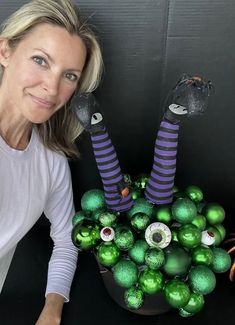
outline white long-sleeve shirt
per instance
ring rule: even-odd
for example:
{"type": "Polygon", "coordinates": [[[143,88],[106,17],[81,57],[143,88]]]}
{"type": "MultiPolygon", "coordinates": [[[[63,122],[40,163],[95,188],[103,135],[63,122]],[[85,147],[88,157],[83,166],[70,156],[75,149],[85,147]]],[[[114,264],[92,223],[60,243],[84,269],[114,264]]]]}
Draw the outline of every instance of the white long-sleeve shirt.
{"type": "Polygon", "coordinates": [[[0,137],[0,264],[14,249],[23,236],[29,231],[39,218],[44,211],[51,224],[50,235],[54,242],[53,252],[49,263],[46,293],[58,293],[64,296],[68,302],[71,283],[73,278],[77,263],[77,250],[72,243],[71,239],[72,221],[72,217],[74,213],[73,198],[70,172],[67,160],[65,156],[54,152],[48,149],[41,143],[35,130],[33,130],[31,139],[26,149],[21,151],[13,149],[6,144],[4,140],[0,137]]]}

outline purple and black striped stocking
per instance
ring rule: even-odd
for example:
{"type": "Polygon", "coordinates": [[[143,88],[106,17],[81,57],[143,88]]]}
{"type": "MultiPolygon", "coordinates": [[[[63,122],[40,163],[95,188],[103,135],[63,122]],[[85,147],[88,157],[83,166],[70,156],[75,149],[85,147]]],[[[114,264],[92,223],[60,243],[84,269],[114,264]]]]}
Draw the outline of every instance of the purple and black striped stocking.
{"type": "Polygon", "coordinates": [[[119,164],[115,149],[107,132],[105,128],[103,130],[91,135],[91,139],[95,158],[100,175],[102,180],[105,196],[106,203],[109,210],[117,212],[125,211],[130,209],[133,205],[133,201],[130,192],[126,196],[122,196],[119,186],[124,184],[124,180],[119,164]]]}
{"type": "Polygon", "coordinates": [[[173,190],[176,167],[176,159],[177,153],[178,137],[179,125],[171,123],[165,119],[163,119],[160,126],[155,144],[154,155],[154,160],[152,169],[145,191],[145,197],[153,203],[158,205],[171,203],[173,199],[173,190]]]}

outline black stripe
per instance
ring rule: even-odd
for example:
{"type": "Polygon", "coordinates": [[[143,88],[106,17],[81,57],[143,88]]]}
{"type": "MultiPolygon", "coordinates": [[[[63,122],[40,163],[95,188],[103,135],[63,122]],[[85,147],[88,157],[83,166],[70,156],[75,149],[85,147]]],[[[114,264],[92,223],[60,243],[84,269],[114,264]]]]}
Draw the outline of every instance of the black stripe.
{"type": "Polygon", "coordinates": [[[106,137],[102,139],[92,140],[92,143],[95,144],[99,144],[107,141],[111,141],[108,135],[107,137],[106,137]]]}
{"type": "Polygon", "coordinates": [[[178,130],[175,130],[169,129],[165,127],[161,127],[160,126],[159,131],[167,132],[173,134],[178,134],[178,130]]]}
{"type": "Polygon", "coordinates": [[[163,156],[155,153],[155,157],[156,157],[163,160],[175,160],[176,159],[176,155],[172,156],[163,156]]]}
{"type": "Polygon", "coordinates": [[[155,200],[163,200],[161,201],[172,198],[172,195],[165,197],[160,197],[154,196],[146,190],[145,193],[151,198],[155,200]]]}
{"type": "Polygon", "coordinates": [[[104,166],[114,162],[117,161],[117,157],[114,157],[113,159],[103,162],[97,162],[97,165],[100,166],[104,166]]]}
{"type": "MultiPolygon", "coordinates": [[[[113,179],[122,175],[121,170],[119,173],[115,175],[115,178],[114,176],[108,177],[103,177],[102,175],[102,179],[105,180],[113,180],[113,179]]],[[[105,186],[107,185],[105,184],[104,184],[105,186]]]]}
{"type": "Polygon", "coordinates": [[[165,174],[158,171],[154,170],[154,173],[158,175],[158,176],[165,177],[171,177],[175,176],[175,172],[171,174],[165,174]]]}
{"type": "Polygon", "coordinates": [[[112,143],[109,144],[109,145],[101,147],[102,148],[94,148],[93,146],[94,152],[94,153],[108,149],[112,147],[112,143]]]}
{"type": "Polygon", "coordinates": [[[173,189],[173,186],[172,186],[167,189],[161,189],[154,187],[150,184],[148,183],[147,187],[148,187],[154,191],[161,193],[169,192],[169,191],[173,189]]]}
{"type": "Polygon", "coordinates": [[[157,166],[163,169],[168,170],[174,168],[176,168],[176,164],[171,165],[167,166],[154,161],[153,166],[153,168],[155,171],[154,167],[157,166]]]}
{"type": "Polygon", "coordinates": [[[172,138],[174,139],[170,138],[168,138],[160,136],[159,137],[158,135],[157,140],[169,142],[174,142],[172,143],[178,142],[178,141],[177,137],[176,139],[172,138]]]}
{"type": "Polygon", "coordinates": [[[109,206],[112,207],[118,207],[123,205],[127,205],[128,203],[132,202],[132,199],[131,196],[129,200],[124,202],[120,202],[119,204],[111,205],[109,206]]]}
{"type": "Polygon", "coordinates": [[[177,145],[174,147],[169,147],[161,146],[157,144],[156,143],[155,148],[156,148],[160,150],[167,151],[176,151],[177,149],[177,145]]]}
{"type": "Polygon", "coordinates": [[[157,183],[161,185],[167,185],[172,183],[173,181],[174,183],[174,180],[170,181],[161,181],[157,179],[153,176],[151,175],[149,179],[155,182],[156,183],[157,183]]]}
{"type": "Polygon", "coordinates": [[[106,134],[108,132],[105,130],[100,130],[102,131],[98,131],[91,135],[92,138],[94,138],[94,137],[106,134]]]}
{"type": "Polygon", "coordinates": [[[106,158],[108,154],[109,156],[110,154],[110,156],[114,154],[115,153],[116,153],[114,148],[112,152],[111,150],[111,152],[99,155],[100,154],[95,154],[95,157],[98,158],[106,158]]]}
{"type": "Polygon", "coordinates": [[[119,163],[117,162],[118,163],[114,166],[110,168],[103,170],[99,170],[102,175],[104,172],[104,174],[117,170],[118,167],[119,169],[119,163]]]}

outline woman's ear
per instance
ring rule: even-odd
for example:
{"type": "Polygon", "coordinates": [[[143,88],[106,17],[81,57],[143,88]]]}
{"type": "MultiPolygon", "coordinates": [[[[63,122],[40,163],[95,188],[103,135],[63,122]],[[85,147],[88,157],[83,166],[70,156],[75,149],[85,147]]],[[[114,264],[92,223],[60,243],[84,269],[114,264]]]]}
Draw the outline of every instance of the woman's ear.
{"type": "Polygon", "coordinates": [[[5,39],[0,39],[0,63],[3,67],[7,67],[7,65],[8,65],[11,52],[11,49],[9,48],[8,41],[5,39]]]}

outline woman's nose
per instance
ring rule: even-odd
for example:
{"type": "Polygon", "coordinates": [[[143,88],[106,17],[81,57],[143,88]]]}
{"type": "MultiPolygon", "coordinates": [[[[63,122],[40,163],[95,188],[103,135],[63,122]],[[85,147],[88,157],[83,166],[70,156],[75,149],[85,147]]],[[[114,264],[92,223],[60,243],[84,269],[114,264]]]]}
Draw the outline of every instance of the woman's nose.
{"type": "Polygon", "coordinates": [[[47,91],[48,95],[52,96],[56,96],[58,94],[60,83],[60,76],[51,74],[44,79],[43,88],[47,91]]]}

